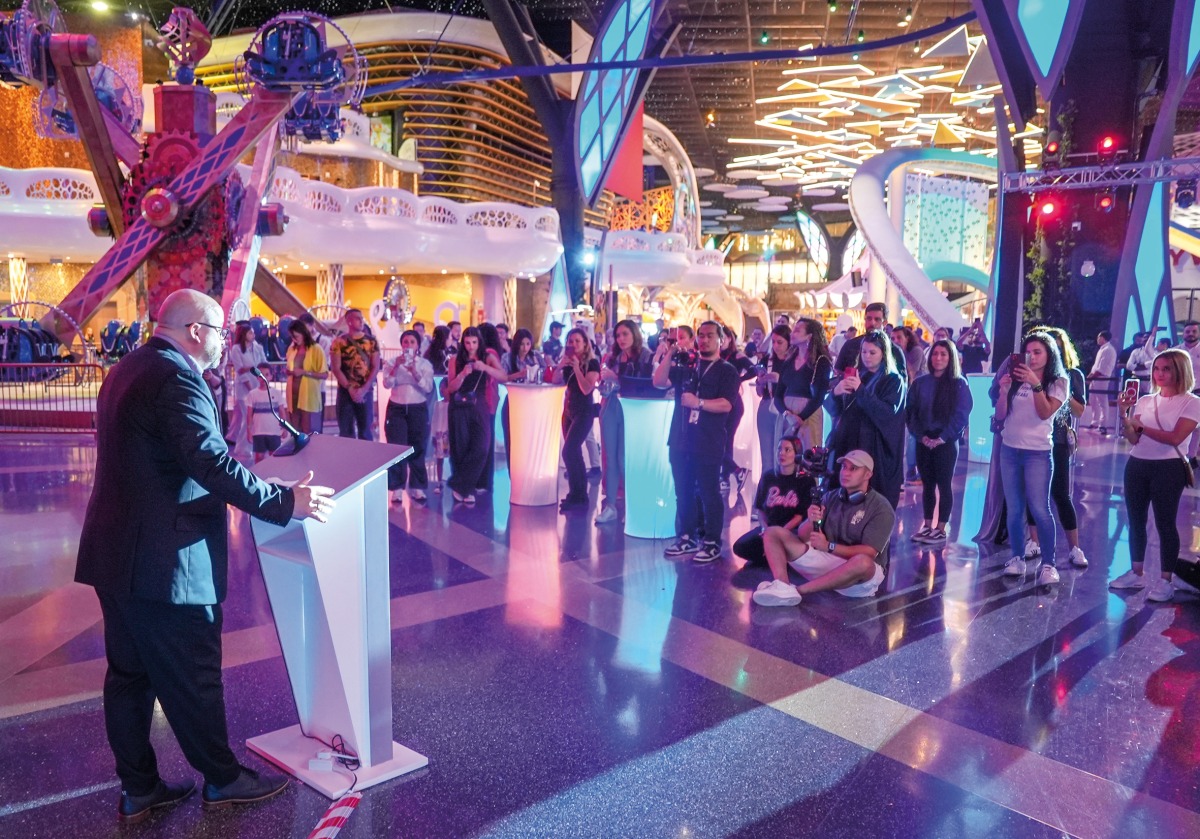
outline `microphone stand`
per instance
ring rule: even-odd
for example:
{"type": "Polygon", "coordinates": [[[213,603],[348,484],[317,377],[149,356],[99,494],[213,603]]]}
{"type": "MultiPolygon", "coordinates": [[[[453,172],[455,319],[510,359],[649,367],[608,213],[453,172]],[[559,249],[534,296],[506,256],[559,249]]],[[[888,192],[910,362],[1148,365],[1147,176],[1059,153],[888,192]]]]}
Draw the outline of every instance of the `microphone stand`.
{"type": "Polygon", "coordinates": [[[290,439],[274,451],[273,455],[279,457],[291,456],[302,450],[309,441],[310,435],[299,431],[289,422],[280,417],[275,408],[268,381],[260,369],[254,367],[251,371],[252,375],[261,381],[267,384],[267,391],[269,404],[272,414],[279,424],[281,429],[285,431],[290,435],[290,439]]]}

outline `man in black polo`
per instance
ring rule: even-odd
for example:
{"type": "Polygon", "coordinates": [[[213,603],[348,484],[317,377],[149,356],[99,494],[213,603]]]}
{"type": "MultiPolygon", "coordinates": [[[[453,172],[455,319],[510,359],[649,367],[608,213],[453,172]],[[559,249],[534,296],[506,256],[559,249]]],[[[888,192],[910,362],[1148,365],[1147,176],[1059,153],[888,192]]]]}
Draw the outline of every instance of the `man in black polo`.
{"type": "MultiPolygon", "coordinates": [[[[835,374],[840,374],[850,367],[857,366],[862,338],[862,335],[852,338],[848,338],[843,344],[838,354],[834,369],[835,374]]],[[[867,305],[864,314],[864,332],[882,330],[887,322],[888,312],[886,304],[881,302],[874,302],[867,305]]],[[[908,369],[904,353],[898,346],[892,343],[892,352],[896,362],[896,369],[902,372],[908,369]]]]}
{"type": "Polygon", "coordinates": [[[721,534],[724,522],[724,510],[719,485],[727,432],[727,414],[731,411],[735,400],[740,398],[738,374],[732,365],[719,358],[721,328],[715,321],[705,321],[695,333],[697,356],[694,364],[681,359],[669,341],[661,341],[655,358],[654,385],[661,389],[674,386],[676,403],[668,443],[677,500],[677,540],[664,551],[666,556],[692,555],[696,562],[710,562],[721,556],[721,534]]]}

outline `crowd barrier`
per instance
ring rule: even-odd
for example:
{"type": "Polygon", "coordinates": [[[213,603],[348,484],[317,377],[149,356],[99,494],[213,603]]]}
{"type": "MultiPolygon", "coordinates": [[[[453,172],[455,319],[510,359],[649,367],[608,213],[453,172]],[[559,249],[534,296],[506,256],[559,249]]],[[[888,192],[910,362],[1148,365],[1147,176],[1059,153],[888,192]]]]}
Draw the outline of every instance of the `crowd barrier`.
{"type": "Polygon", "coordinates": [[[30,431],[63,433],[94,432],[96,427],[96,398],[105,373],[101,364],[55,363],[0,363],[0,432],[26,432],[30,431]]]}

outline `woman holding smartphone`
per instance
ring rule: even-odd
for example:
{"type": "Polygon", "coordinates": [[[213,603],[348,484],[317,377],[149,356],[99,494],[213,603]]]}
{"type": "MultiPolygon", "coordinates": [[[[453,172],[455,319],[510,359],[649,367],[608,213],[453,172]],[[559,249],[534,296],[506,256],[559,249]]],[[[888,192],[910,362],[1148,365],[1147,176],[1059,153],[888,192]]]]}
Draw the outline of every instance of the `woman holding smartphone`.
{"type": "Polygon", "coordinates": [[[1124,474],[1124,490],[1129,521],[1131,569],[1111,582],[1110,587],[1116,589],[1140,589],[1147,585],[1144,574],[1144,558],[1147,546],[1148,512],[1152,506],[1160,547],[1160,578],[1150,583],[1146,598],[1160,603],[1173,598],[1173,576],[1176,569],[1181,544],[1176,519],[1181,498],[1188,481],[1187,470],[1180,448],[1200,423],[1200,399],[1191,393],[1195,386],[1191,358],[1184,349],[1167,349],[1153,359],[1151,370],[1153,392],[1139,399],[1135,390],[1126,389],[1118,400],[1123,420],[1123,436],[1132,446],[1124,474]]]}
{"type": "Polygon", "coordinates": [[[613,349],[600,372],[600,386],[602,399],[599,418],[600,423],[603,469],[602,482],[604,501],[594,523],[601,524],[617,521],[619,517],[617,505],[624,473],[624,423],[619,394],[622,378],[649,378],[652,374],[652,353],[643,346],[641,331],[633,320],[620,320],[613,331],[613,349]]]}
{"type": "Polygon", "coordinates": [[[791,342],[794,352],[789,363],[782,365],[780,385],[776,392],[776,406],[780,413],[776,439],[780,440],[785,436],[795,436],[801,452],[815,446],[820,446],[824,440],[822,404],[828,391],[832,372],[832,361],[823,327],[813,318],[800,318],[792,328],[791,342]]]}
{"type": "Polygon", "coordinates": [[[555,369],[555,382],[566,385],[562,423],[564,438],[562,456],[567,470],[568,494],[560,503],[560,512],[586,508],[588,501],[586,469],[582,447],[595,420],[592,393],[600,381],[600,363],[592,354],[591,343],[583,329],[574,328],[567,333],[562,360],[555,369]]]}
{"type": "Polygon", "coordinates": [[[905,375],[897,370],[890,340],[883,331],[870,331],[863,335],[859,350],[859,366],[846,370],[842,378],[832,389],[825,403],[836,423],[832,437],[831,456],[835,460],[853,450],[864,450],[873,457],[875,467],[869,485],[882,494],[894,510],[898,503],[903,477],[905,375]]]}
{"type": "Polygon", "coordinates": [[[1055,416],[1068,397],[1068,382],[1056,341],[1046,332],[1032,332],[1024,338],[1022,363],[1011,364],[1009,371],[1000,377],[996,416],[1002,427],[999,464],[1006,505],[1009,541],[1013,554],[1003,569],[1007,576],[1023,576],[1026,570],[1024,554],[1020,547],[1027,509],[1034,519],[1042,548],[1038,583],[1042,585],[1056,584],[1061,580],[1054,564],[1056,532],[1050,506],[1050,489],[1053,475],[1052,436],[1055,416]]]}
{"type": "Polygon", "coordinates": [[[777,447],[775,438],[778,421],[783,404],[782,400],[781,375],[791,357],[792,350],[790,345],[791,331],[787,326],[780,325],[774,327],[770,333],[768,346],[762,354],[757,369],[756,387],[760,400],[756,417],[760,456],[761,471],[765,474],[774,460],[777,447]],[[780,399],[776,404],[777,393],[780,399]]]}
{"type": "Polygon", "coordinates": [[[490,363],[476,327],[469,327],[463,331],[457,354],[450,361],[447,380],[450,457],[453,473],[448,481],[456,502],[475,504],[475,490],[481,478],[492,438],[492,422],[485,403],[485,391],[490,363]]]}
{"type": "Polygon", "coordinates": [[[428,479],[425,462],[426,441],[429,437],[429,416],[428,399],[433,389],[434,373],[431,363],[419,355],[420,335],[414,330],[408,329],[401,334],[401,353],[384,367],[383,386],[390,390],[385,422],[385,437],[388,443],[413,446],[412,454],[388,468],[388,486],[394,500],[399,500],[404,488],[408,489],[413,501],[425,501],[428,479]]]}
{"type": "Polygon", "coordinates": [[[952,341],[940,340],[932,344],[927,363],[927,373],[916,379],[907,395],[906,420],[910,438],[917,442],[915,465],[922,483],[923,524],[911,541],[932,544],[945,542],[953,507],[953,478],[958,456],[959,442],[967,426],[973,401],[966,380],[961,374],[957,348],[952,341]],[[934,519],[935,509],[937,514],[935,528],[934,519]]]}
{"type": "Polygon", "coordinates": [[[327,357],[303,321],[295,320],[287,327],[291,342],[287,350],[286,367],[288,373],[287,396],[289,411],[294,418],[297,430],[303,433],[312,433],[320,431],[323,425],[321,390],[324,381],[329,375],[327,357]]]}

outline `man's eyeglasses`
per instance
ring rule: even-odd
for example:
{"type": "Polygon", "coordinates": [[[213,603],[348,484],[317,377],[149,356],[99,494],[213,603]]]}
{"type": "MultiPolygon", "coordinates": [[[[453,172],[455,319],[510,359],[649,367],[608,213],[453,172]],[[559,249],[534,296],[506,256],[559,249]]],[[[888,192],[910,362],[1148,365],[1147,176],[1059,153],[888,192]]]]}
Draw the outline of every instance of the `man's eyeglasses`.
{"type": "Polygon", "coordinates": [[[229,328],[218,326],[203,322],[193,322],[186,324],[187,326],[198,325],[207,327],[219,333],[222,340],[228,340],[233,330],[229,328]]]}

